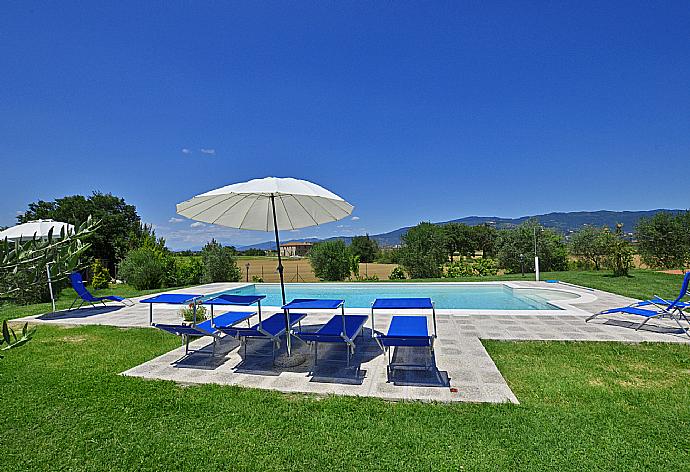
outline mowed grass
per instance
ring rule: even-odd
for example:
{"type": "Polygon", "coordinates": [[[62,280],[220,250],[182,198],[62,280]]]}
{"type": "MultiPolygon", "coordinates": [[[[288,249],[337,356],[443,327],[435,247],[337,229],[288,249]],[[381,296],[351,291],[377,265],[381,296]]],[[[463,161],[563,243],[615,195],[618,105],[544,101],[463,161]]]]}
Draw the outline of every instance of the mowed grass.
{"type": "Polygon", "coordinates": [[[4,416],[0,426],[0,461],[7,470],[65,469],[70,470],[379,470],[631,470],[685,470],[690,443],[690,347],[683,345],[595,343],[488,342],[484,343],[522,404],[518,405],[393,403],[375,399],[340,397],[316,397],[213,385],[184,387],[168,382],[125,378],[117,374],[178,345],[178,339],[152,329],[120,329],[97,326],[69,328],[41,325],[35,339],[20,349],[9,351],[0,363],[0,394],[4,416]]]}
{"type": "MultiPolygon", "coordinates": [[[[540,274],[540,280],[557,280],[586,287],[602,290],[637,299],[651,298],[655,295],[674,298],[678,296],[684,275],[668,274],[649,270],[637,269],[631,271],[629,277],[613,277],[609,271],[579,271],[545,272],[540,274]]],[[[510,274],[494,276],[435,279],[428,279],[406,280],[410,282],[450,281],[457,282],[506,281],[534,281],[534,273],[523,276],[519,274],[510,274]]]]}

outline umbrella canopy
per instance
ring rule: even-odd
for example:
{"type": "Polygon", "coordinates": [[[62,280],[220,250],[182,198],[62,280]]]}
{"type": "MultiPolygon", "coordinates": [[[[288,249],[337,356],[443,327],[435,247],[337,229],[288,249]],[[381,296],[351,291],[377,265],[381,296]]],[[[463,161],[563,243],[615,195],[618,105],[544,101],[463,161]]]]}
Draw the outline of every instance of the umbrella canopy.
{"type": "MultiPolygon", "coordinates": [[[[190,219],[233,228],[274,232],[278,257],[278,270],[280,278],[283,304],[286,303],[282,261],[280,251],[279,230],[289,230],[318,225],[339,220],[350,215],[354,207],[335,194],[312,182],[291,178],[268,177],[230,185],[201,194],[177,205],[177,213],[190,219]]],[[[290,351],[290,335],[287,340],[288,354],[290,351]]],[[[287,330],[291,329],[286,315],[287,330]]]]}
{"type": "Polygon", "coordinates": [[[23,241],[32,240],[34,236],[38,239],[47,239],[51,230],[54,238],[60,238],[64,228],[64,234],[74,231],[74,226],[67,223],[59,222],[49,219],[32,221],[12,227],[0,232],[0,240],[17,241],[23,241]]]}
{"type": "Polygon", "coordinates": [[[312,182],[290,178],[268,177],[230,185],[201,194],[177,205],[177,213],[193,220],[239,229],[267,231],[282,230],[289,230],[318,225],[339,220],[346,217],[352,213],[353,207],[337,195],[312,182]],[[273,212],[275,205],[275,219],[273,212]]]}

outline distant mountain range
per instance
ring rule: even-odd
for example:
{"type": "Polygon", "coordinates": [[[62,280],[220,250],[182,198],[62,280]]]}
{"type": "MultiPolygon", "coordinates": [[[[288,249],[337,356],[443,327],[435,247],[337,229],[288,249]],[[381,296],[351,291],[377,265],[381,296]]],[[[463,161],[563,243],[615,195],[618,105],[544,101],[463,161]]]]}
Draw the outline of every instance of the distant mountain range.
{"type": "MultiPolygon", "coordinates": [[[[441,225],[453,222],[466,224],[472,226],[483,224],[490,224],[499,229],[504,229],[516,226],[531,218],[536,218],[543,227],[552,228],[565,234],[577,230],[586,225],[615,227],[616,223],[623,223],[625,232],[632,232],[641,218],[650,217],[661,211],[678,213],[684,210],[657,209],[645,211],[608,211],[604,210],[588,212],[584,211],[574,212],[557,212],[539,215],[525,216],[517,218],[487,217],[471,216],[444,222],[434,223],[441,225]]],[[[389,247],[399,245],[402,237],[411,227],[404,227],[383,234],[369,235],[372,239],[376,240],[382,247],[389,247]]],[[[275,241],[268,241],[238,248],[240,250],[254,248],[266,250],[275,249],[275,241]]],[[[316,238],[288,240],[284,242],[317,242],[322,240],[316,238]]],[[[348,236],[326,238],[325,240],[333,240],[340,239],[349,244],[352,238],[348,236]]]]}

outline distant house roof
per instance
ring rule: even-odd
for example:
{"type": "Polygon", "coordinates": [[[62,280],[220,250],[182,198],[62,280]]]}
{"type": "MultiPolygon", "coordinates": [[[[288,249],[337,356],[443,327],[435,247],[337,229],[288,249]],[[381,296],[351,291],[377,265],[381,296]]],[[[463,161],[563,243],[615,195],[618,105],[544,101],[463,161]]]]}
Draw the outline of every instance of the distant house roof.
{"type": "Polygon", "coordinates": [[[281,247],[296,247],[311,246],[314,244],[310,242],[289,242],[291,243],[287,243],[281,244],[281,247]]]}

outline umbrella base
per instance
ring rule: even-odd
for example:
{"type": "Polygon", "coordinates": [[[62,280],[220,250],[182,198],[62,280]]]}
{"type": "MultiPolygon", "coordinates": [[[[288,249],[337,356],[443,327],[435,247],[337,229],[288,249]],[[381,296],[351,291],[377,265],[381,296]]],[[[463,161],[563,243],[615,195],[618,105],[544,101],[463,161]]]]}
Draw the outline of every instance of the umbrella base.
{"type": "Polygon", "coordinates": [[[289,357],[286,352],[284,352],[277,356],[274,363],[276,367],[285,368],[290,368],[295,367],[301,365],[306,362],[307,356],[300,352],[293,351],[289,357]]]}

